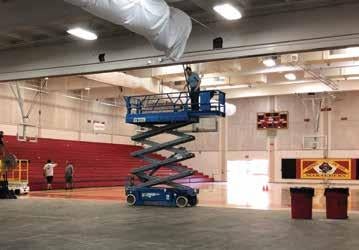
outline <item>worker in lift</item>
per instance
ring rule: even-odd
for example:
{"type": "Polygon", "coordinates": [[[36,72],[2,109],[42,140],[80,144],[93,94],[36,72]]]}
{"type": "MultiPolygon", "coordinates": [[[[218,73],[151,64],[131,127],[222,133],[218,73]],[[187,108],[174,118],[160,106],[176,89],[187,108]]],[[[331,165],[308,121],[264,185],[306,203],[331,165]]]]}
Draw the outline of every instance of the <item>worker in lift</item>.
{"type": "Polygon", "coordinates": [[[201,79],[197,73],[192,71],[193,70],[189,67],[186,67],[185,71],[186,77],[186,84],[185,89],[187,88],[189,92],[189,94],[191,101],[191,105],[192,111],[198,111],[199,109],[199,99],[200,89],[201,79]]]}

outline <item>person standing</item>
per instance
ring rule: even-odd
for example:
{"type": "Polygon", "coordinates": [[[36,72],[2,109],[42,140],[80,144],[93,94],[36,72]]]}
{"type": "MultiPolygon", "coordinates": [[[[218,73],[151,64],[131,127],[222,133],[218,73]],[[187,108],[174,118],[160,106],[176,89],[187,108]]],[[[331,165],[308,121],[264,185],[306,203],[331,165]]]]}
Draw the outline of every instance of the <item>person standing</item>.
{"type": "Polygon", "coordinates": [[[73,164],[69,161],[66,162],[65,174],[66,190],[69,189],[73,189],[73,182],[74,168],[73,164]]]}
{"type": "Polygon", "coordinates": [[[185,88],[188,88],[191,101],[191,105],[192,111],[198,111],[199,109],[199,99],[200,89],[201,79],[199,75],[195,72],[194,73],[190,67],[186,67],[185,71],[186,77],[187,75],[186,80],[187,82],[185,88]]]}
{"type": "Polygon", "coordinates": [[[50,160],[48,160],[46,164],[45,164],[43,168],[44,172],[44,175],[46,179],[47,183],[47,190],[51,190],[52,189],[52,185],[54,173],[54,168],[59,164],[55,163],[54,163],[50,160]]]}

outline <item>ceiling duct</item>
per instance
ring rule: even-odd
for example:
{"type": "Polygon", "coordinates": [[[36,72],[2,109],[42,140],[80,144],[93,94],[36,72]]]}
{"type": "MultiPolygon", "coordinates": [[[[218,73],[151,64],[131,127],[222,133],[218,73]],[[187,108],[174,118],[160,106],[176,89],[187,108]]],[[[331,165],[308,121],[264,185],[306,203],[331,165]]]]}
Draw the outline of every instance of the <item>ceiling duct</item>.
{"type": "Polygon", "coordinates": [[[164,52],[168,58],[178,61],[183,54],[186,46],[186,44],[192,29],[192,23],[190,17],[179,9],[169,7],[164,0],[64,0],[67,2],[80,7],[90,13],[113,23],[123,26],[133,32],[143,36],[157,49],[164,52]]]}
{"type": "Polygon", "coordinates": [[[120,86],[132,89],[138,89],[146,91],[152,93],[167,93],[178,92],[178,90],[171,88],[167,86],[162,86],[159,81],[155,80],[151,78],[140,78],[136,77],[120,72],[112,72],[110,73],[104,73],[89,75],[84,75],[85,78],[99,82],[109,84],[115,86],[120,86]]]}

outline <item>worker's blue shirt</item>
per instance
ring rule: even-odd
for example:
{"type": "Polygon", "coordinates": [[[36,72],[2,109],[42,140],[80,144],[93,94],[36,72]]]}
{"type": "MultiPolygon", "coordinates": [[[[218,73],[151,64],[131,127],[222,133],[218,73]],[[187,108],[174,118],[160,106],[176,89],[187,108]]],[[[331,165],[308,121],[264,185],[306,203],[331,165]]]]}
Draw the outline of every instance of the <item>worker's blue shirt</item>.
{"type": "Polygon", "coordinates": [[[198,85],[200,81],[200,78],[198,74],[194,72],[193,71],[189,77],[188,75],[187,83],[188,81],[188,85],[192,88],[190,89],[195,89],[198,85]]]}

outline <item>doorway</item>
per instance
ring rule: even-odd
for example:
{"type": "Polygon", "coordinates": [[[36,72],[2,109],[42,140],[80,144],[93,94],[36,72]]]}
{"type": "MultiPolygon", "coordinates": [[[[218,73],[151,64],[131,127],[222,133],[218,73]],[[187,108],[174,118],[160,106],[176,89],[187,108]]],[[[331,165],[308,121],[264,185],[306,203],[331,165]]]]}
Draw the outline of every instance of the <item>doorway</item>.
{"type": "Polygon", "coordinates": [[[227,164],[227,202],[231,204],[251,208],[261,209],[265,209],[269,206],[268,184],[269,176],[268,178],[269,161],[262,159],[256,159],[254,160],[244,160],[228,161],[227,164]]]}

